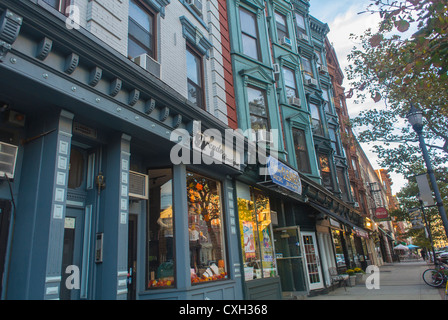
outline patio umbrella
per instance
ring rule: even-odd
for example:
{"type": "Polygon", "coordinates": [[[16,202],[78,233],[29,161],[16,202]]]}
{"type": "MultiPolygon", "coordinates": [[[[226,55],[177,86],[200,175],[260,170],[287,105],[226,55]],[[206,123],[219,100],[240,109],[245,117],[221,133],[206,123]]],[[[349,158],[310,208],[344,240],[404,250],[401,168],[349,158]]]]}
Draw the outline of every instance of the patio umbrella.
{"type": "Polygon", "coordinates": [[[393,248],[396,250],[409,250],[409,248],[401,244],[398,245],[393,248]]]}
{"type": "Polygon", "coordinates": [[[407,246],[409,249],[413,249],[418,248],[420,247],[415,245],[411,244],[407,246]]]}

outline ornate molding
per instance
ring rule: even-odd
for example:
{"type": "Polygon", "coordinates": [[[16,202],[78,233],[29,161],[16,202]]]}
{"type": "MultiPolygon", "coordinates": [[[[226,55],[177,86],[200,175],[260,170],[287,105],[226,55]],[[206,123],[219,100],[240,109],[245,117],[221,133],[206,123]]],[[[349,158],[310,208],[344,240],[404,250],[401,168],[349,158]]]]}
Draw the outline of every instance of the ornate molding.
{"type": "Polygon", "coordinates": [[[11,50],[13,44],[17,38],[21,28],[23,20],[23,18],[8,9],[6,9],[0,18],[0,62],[2,62],[7,53],[11,50]]]}
{"type": "Polygon", "coordinates": [[[72,74],[77,67],[79,63],[79,56],[77,55],[78,54],[72,53],[66,57],[64,72],[65,72],[68,74],[72,74]]]}
{"type": "Polygon", "coordinates": [[[144,112],[148,115],[152,113],[155,108],[156,102],[153,98],[150,98],[147,102],[146,100],[144,112]]]}
{"type": "Polygon", "coordinates": [[[50,39],[46,37],[44,37],[39,44],[36,51],[36,58],[42,61],[45,60],[51,51],[53,43],[54,42],[50,39]]]}
{"type": "Polygon", "coordinates": [[[164,107],[161,111],[160,109],[160,116],[159,120],[163,122],[168,118],[170,110],[168,107],[164,107]]]}
{"type": "Polygon", "coordinates": [[[136,89],[133,89],[129,94],[129,100],[128,104],[132,106],[134,106],[136,104],[140,97],[140,91],[136,89]]]}
{"type": "Polygon", "coordinates": [[[110,91],[109,95],[113,97],[115,97],[121,89],[122,85],[122,80],[115,78],[112,82],[110,87],[110,91]]]}
{"type": "Polygon", "coordinates": [[[98,84],[102,77],[102,69],[98,67],[96,67],[92,69],[90,74],[89,83],[90,86],[94,87],[98,84]]]}
{"type": "Polygon", "coordinates": [[[209,56],[209,49],[213,48],[213,44],[203,35],[199,28],[192,24],[185,16],[181,16],[180,19],[182,26],[183,37],[198,50],[201,54],[206,55],[207,59],[209,56]]]}

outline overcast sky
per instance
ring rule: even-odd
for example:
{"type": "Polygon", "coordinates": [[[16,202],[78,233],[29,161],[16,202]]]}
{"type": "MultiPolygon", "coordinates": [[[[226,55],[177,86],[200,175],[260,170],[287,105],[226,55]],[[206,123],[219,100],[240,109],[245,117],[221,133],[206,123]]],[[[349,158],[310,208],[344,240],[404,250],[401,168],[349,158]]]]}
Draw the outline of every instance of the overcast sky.
{"type": "MultiPolygon", "coordinates": [[[[367,13],[359,14],[358,13],[366,10],[371,1],[367,0],[341,0],[337,1],[331,0],[310,0],[310,14],[314,17],[323,22],[328,24],[330,31],[327,36],[334,47],[342,70],[345,74],[345,67],[348,66],[347,56],[353,47],[358,45],[348,38],[351,33],[360,35],[369,28],[376,29],[380,20],[379,15],[367,13]]],[[[371,108],[381,108],[385,104],[381,101],[375,104],[372,100],[362,104],[354,104],[352,99],[347,99],[347,105],[350,117],[353,118],[357,116],[361,110],[371,108]]],[[[407,181],[400,175],[391,173],[391,178],[393,182],[392,190],[395,195],[407,181]]],[[[365,144],[361,144],[374,169],[380,168],[375,154],[370,151],[371,146],[365,144]]],[[[343,85],[346,89],[350,88],[345,76],[343,85]]]]}

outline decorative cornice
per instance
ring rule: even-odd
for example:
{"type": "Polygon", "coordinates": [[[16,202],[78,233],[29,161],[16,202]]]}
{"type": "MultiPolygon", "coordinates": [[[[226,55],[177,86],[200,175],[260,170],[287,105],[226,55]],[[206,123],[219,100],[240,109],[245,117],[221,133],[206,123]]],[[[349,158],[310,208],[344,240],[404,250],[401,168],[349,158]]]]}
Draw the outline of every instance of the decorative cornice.
{"type": "Polygon", "coordinates": [[[2,62],[7,52],[11,50],[13,44],[17,38],[19,34],[22,25],[23,19],[22,17],[16,14],[8,9],[6,9],[0,18],[0,62],[2,62]]]}
{"type": "Polygon", "coordinates": [[[201,54],[206,55],[207,59],[209,56],[209,50],[214,46],[202,33],[199,28],[192,24],[185,16],[178,17],[181,21],[182,27],[183,37],[198,50],[201,54]]]}
{"type": "Polygon", "coordinates": [[[165,16],[165,8],[169,3],[170,5],[170,0],[144,0],[149,6],[159,13],[162,18],[166,17],[165,16]]]}

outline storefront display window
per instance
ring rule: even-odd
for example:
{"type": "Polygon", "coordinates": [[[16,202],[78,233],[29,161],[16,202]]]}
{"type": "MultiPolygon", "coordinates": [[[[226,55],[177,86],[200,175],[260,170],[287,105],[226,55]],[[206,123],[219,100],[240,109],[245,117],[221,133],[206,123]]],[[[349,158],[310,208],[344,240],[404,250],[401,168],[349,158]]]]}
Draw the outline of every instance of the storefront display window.
{"type": "Polygon", "coordinates": [[[349,251],[351,252],[351,257],[352,255],[353,259],[354,266],[360,268],[361,266],[360,258],[358,252],[357,252],[353,234],[350,234],[349,239],[350,239],[350,243],[349,247],[350,247],[349,251]]]}
{"type": "Polygon", "coordinates": [[[149,204],[147,222],[148,247],[147,268],[147,287],[151,289],[154,288],[167,288],[175,286],[174,259],[174,241],[173,218],[172,169],[158,169],[149,171],[149,204]]]}
{"type": "Polygon", "coordinates": [[[221,192],[221,184],[217,181],[208,178],[192,172],[187,172],[188,221],[189,233],[190,267],[191,283],[196,284],[227,279],[227,270],[222,211],[221,192]]]}
{"type": "Polygon", "coordinates": [[[271,215],[269,198],[256,190],[251,190],[250,195],[250,199],[238,198],[238,207],[243,259],[244,265],[245,280],[250,280],[277,276],[277,270],[273,243],[272,238],[271,215]]]}
{"type": "Polygon", "coordinates": [[[345,257],[341,240],[340,230],[331,229],[332,236],[335,250],[337,268],[340,272],[344,272],[347,268],[347,263],[346,265],[345,257]]]}

